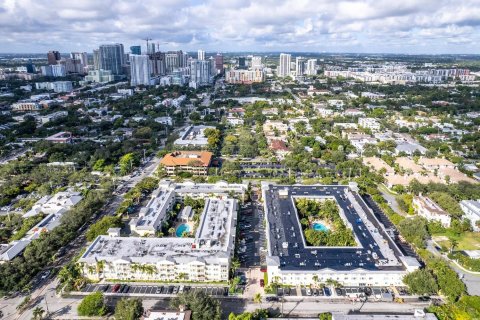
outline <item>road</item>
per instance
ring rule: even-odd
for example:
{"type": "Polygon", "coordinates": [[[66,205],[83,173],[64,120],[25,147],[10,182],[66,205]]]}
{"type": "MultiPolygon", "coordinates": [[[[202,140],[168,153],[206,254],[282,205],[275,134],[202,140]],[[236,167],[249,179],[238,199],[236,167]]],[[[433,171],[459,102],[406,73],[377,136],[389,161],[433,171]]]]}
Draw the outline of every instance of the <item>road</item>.
{"type": "Polygon", "coordinates": [[[395,196],[387,191],[385,185],[384,187],[383,185],[379,187],[379,191],[380,191],[383,197],[387,202],[394,212],[403,216],[405,216],[405,214],[400,208],[397,201],[396,200],[395,196]]]}
{"type": "MultiPolygon", "coordinates": [[[[24,300],[25,295],[19,295],[13,298],[0,300],[0,309],[3,313],[3,319],[32,319],[32,310],[37,306],[41,306],[44,310],[48,310],[52,314],[59,314],[68,313],[70,318],[72,312],[76,312],[76,306],[72,309],[72,305],[79,303],[80,299],[76,298],[73,303],[71,299],[58,297],[55,292],[58,283],[58,279],[45,279],[40,279],[33,288],[31,294],[31,306],[22,314],[18,314],[16,307],[24,300]]],[[[159,164],[159,158],[154,157],[142,165],[135,171],[138,173],[121,180],[118,185],[117,190],[123,190],[119,194],[115,194],[110,201],[106,204],[101,212],[91,223],[95,222],[104,215],[113,215],[122,201],[125,193],[142,179],[153,174],[156,170],[159,164]]],[[[60,268],[67,263],[87,245],[85,233],[88,228],[87,224],[76,239],[66,247],[65,254],[53,265],[45,269],[60,268]]],[[[176,131],[184,129],[183,127],[175,130],[176,131]]]]}
{"type": "Polygon", "coordinates": [[[467,288],[467,292],[471,295],[480,295],[480,275],[472,274],[467,271],[460,268],[447,257],[442,255],[435,247],[433,241],[429,240],[427,243],[427,250],[436,256],[444,258],[450,262],[450,267],[458,274],[463,276],[462,280],[465,284],[467,288]]]}

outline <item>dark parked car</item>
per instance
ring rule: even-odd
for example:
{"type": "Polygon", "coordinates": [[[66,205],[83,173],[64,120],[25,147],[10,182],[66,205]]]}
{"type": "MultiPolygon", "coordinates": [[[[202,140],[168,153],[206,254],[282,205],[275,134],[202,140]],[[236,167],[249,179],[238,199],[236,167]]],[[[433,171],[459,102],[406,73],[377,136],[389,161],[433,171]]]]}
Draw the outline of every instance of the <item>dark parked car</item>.
{"type": "Polygon", "coordinates": [[[266,301],[270,302],[274,302],[279,301],[279,298],[274,296],[267,296],[266,299],[266,301]]]}

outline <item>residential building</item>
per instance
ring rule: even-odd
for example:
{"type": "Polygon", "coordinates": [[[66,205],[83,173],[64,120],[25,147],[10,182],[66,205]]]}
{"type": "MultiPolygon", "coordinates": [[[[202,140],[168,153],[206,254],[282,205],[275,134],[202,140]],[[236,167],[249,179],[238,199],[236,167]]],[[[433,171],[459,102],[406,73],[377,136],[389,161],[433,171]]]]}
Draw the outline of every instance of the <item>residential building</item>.
{"type": "Polygon", "coordinates": [[[21,101],[14,103],[11,105],[12,111],[39,111],[43,109],[43,107],[37,102],[30,101],[26,100],[28,101],[21,101]]]}
{"type": "Polygon", "coordinates": [[[88,74],[85,78],[86,83],[87,82],[104,83],[110,82],[115,80],[114,76],[110,70],[96,69],[88,72],[88,74]]]}
{"type": "Polygon", "coordinates": [[[164,116],[162,117],[158,117],[153,120],[156,122],[165,125],[172,126],[173,123],[172,118],[173,117],[168,116],[164,116]]]}
{"type": "Polygon", "coordinates": [[[98,49],[94,49],[93,52],[93,69],[96,70],[100,69],[100,50],[98,49]]]}
{"type": "Polygon", "coordinates": [[[316,75],[317,73],[317,59],[308,59],[306,63],[306,67],[305,74],[308,75],[316,75]]]}
{"type": "Polygon", "coordinates": [[[61,56],[59,51],[49,51],[47,54],[47,61],[48,65],[53,65],[57,64],[57,61],[61,59],[61,56]]]}
{"type": "Polygon", "coordinates": [[[214,74],[222,74],[224,70],[224,59],[222,54],[218,53],[217,53],[214,58],[215,58],[215,65],[216,73],[214,74]]]}
{"type": "MultiPolygon", "coordinates": [[[[146,281],[178,281],[207,282],[228,281],[230,263],[233,257],[235,244],[238,204],[237,200],[232,198],[231,194],[239,194],[243,197],[246,191],[246,185],[230,185],[224,182],[220,182],[216,184],[201,184],[189,183],[177,184],[167,180],[162,180],[148,204],[153,206],[151,211],[154,215],[157,207],[166,209],[173,202],[181,203],[186,196],[205,199],[205,204],[200,216],[197,228],[192,222],[187,222],[190,231],[195,237],[183,237],[179,234],[175,236],[156,238],[132,237],[118,237],[118,233],[112,232],[110,236],[99,236],[88,248],[79,260],[83,275],[89,279],[97,281],[103,279],[118,279],[146,281]],[[97,265],[98,261],[105,261],[104,268],[100,270],[91,266],[97,265]],[[137,268],[138,264],[149,268],[147,273],[147,268],[137,268]]],[[[163,221],[159,218],[159,225],[163,221]]]]}
{"type": "Polygon", "coordinates": [[[52,90],[57,93],[68,92],[74,91],[73,90],[73,86],[71,81],[58,81],[54,82],[39,82],[35,83],[35,86],[37,90],[45,89],[46,90],[52,90]]]}
{"type": "Polygon", "coordinates": [[[227,123],[233,126],[242,125],[244,124],[244,120],[241,118],[230,116],[229,115],[226,119],[227,123]]]}
{"type": "Polygon", "coordinates": [[[77,60],[78,60],[83,67],[87,67],[88,65],[88,56],[86,52],[72,52],[70,55],[72,59],[77,60]]]}
{"type": "Polygon", "coordinates": [[[146,316],[142,319],[145,320],[190,320],[191,318],[191,311],[189,310],[182,311],[156,310],[148,310],[146,316]]]}
{"type": "Polygon", "coordinates": [[[47,141],[54,143],[65,144],[69,144],[73,142],[73,136],[71,132],[59,132],[57,133],[52,135],[44,139],[47,141]]]}
{"type": "Polygon", "coordinates": [[[354,183],[347,185],[295,185],[291,186],[277,185],[262,181],[262,198],[264,207],[267,245],[266,252],[266,260],[268,279],[275,279],[279,284],[293,286],[308,286],[327,282],[329,278],[337,281],[344,286],[403,286],[403,279],[406,274],[419,269],[420,264],[415,257],[404,255],[396,243],[396,239],[390,236],[385,226],[380,223],[358,193],[358,186],[354,183]],[[357,244],[341,247],[313,246],[306,242],[294,200],[299,198],[318,201],[333,200],[338,205],[339,215],[347,229],[351,230],[357,244]]]}
{"type": "Polygon", "coordinates": [[[416,153],[419,153],[423,155],[427,150],[426,148],[417,143],[411,142],[402,142],[398,143],[395,149],[396,156],[402,153],[404,153],[410,156],[416,153]]]}
{"type": "Polygon", "coordinates": [[[297,77],[302,76],[305,74],[305,59],[302,57],[296,57],[295,66],[296,71],[296,75],[297,77]]]}
{"type": "Polygon", "coordinates": [[[462,210],[464,213],[464,218],[469,219],[472,227],[474,231],[479,232],[480,230],[480,199],[478,200],[464,200],[460,201],[460,206],[462,210]]]}
{"type": "Polygon", "coordinates": [[[280,53],[280,57],[278,71],[277,73],[278,77],[286,77],[290,76],[291,60],[291,54],[280,53]]]}
{"type": "Polygon", "coordinates": [[[110,70],[114,76],[124,75],[123,67],[125,63],[124,53],[124,49],[123,44],[117,44],[107,44],[99,46],[99,69],[110,70]]]}
{"type": "Polygon", "coordinates": [[[68,116],[68,111],[58,111],[47,115],[37,116],[36,117],[37,122],[41,124],[44,124],[57,119],[63,118],[67,116],[68,116]]]}
{"type": "Polygon", "coordinates": [[[205,151],[175,151],[164,156],[160,162],[160,164],[165,170],[168,175],[174,175],[179,172],[187,172],[191,173],[195,175],[200,175],[204,176],[208,174],[208,168],[210,167],[213,155],[211,152],[205,151]]]}
{"type": "Polygon", "coordinates": [[[265,78],[264,71],[260,69],[249,70],[237,69],[238,70],[231,69],[225,73],[225,80],[227,83],[238,84],[247,84],[264,82],[265,78]]]}
{"type": "Polygon", "coordinates": [[[131,69],[130,73],[131,81],[130,79],[131,86],[136,86],[141,85],[148,86],[153,84],[151,76],[152,72],[152,66],[150,62],[150,58],[149,55],[135,55],[131,54],[130,57],[130,67],[131,69]]]}
{"type": "Polygon", "coordinates": [[[449,214],[445,211],[437,204],[428,197],[421,195],[414,197],[412,203],[413,207],[415,208],[417,213],[421,216],[425,218],[429,221],[438,221],[445,227],[450,227],[451,222],[451,218],[449,214]]]}
{"type": "Polygon", "coordinates": [[[198,50],[197,53],[197,59],[200,60],[205,60],[205,51],[203,50],[198,50]]]}
{"type": "Polygon", "coordinates": [[[263,69],[262,58],[261,56],[253,56],[251,60],[251,68],[252,70],[263,69]]]}
{"type": "Polygon", "coordinates": [[[373,131],[379,131],[380,129],[380,123],[374,118],[359,118],[358,121],[359,126],[365,128],[369,129],[373,131]]]}
{"type": "Polygon", "coordinates": [[[210,61],[202,60],[190,59],[190,77],[189,86],[196,89],[202,86],[206,86],[211,84],[212,77],[211,72],[210,61]]]}

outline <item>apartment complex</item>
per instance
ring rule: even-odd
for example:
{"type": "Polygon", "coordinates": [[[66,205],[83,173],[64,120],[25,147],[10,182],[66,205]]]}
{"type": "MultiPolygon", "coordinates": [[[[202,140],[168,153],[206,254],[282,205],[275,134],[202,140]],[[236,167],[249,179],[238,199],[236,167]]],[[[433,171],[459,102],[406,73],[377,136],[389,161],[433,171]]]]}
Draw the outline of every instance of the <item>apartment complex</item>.
{"type": "MultiPolygon", "coordinates": [[[[162,198],[152,205],[152,212],[159,208],[160,212],[164,207],[161,203],[169,206],[173,196],[176,201],[181,201],[186,196],[205,198],[205,204],[194,234],[195,238],[181,237],[147,238],[141,237],[119,237],[114,233],[110,236],[99,236],[88,248],[79,261],[84,275],[91,280],[109,279],[136,280],[175,281],[180,280],[202,282],[227,281],[230,264],[234,251],[238,204],[238,200],[231,197],[232,193],[242,197],[246,191],[246,185],[230,185],[222,182],[215,184],[198,184],[190,183],[178,184],[165,180],[160,183],[159,189],[154,194],[154,198],[158,196],[162,198]]],[[[158,221],[162,220],[159,213],[158,221]]]]}
{"type": "Polygon", "coordinates": [[[275,185],[263,181],[262,186],[262,197],[264,201],[268,253],[266,258],[268,278],[281,284],[290,285],[311,285],[315,283],[324,283],[329,279],[337,281],[346,286],[403,286],[403,277],[408,273],[418,269],[420,265],[415,257],[405,255],[385,227],[375,216],[371,210],[362,199],[358,193],[358,187],[353,183],[348,186],[334,185],[287,186],[275,185]],[[326,199],[335,200],[339,208],[339,214],[347,228],[351,230],[356,242],[355,246],[345,247],[317,247],[309,245],[305,240],[294,200],[298,198],[303,198],[319,201],[326,199]]]}
{"type": "Polygon", "coordinates": [[[464,217],[470,220],[471,225],[474,231],[479,232],[480,230],[480,200],[463,200],[461,201],[460,202],[460,206],[465,215],[464,217]]]}
{"type": "Polygon", "coordinates": [[[249,70],[244,70],[240,69],[238,70],[230,70],[225,73],[225,82],[233,84],[247,84],[265,82],[265,75],[263,71],[259,69],[249,70]]]}
{"type": "Polygon", "coordinates": [[[445,211],[437,204],[429,198],[421,195],[415,196],[412,203],[414,207],[419,215],[425,218],[429,221],[438,221],[445,227],[450,227],[451,219],[450,215],[445,211]]]}

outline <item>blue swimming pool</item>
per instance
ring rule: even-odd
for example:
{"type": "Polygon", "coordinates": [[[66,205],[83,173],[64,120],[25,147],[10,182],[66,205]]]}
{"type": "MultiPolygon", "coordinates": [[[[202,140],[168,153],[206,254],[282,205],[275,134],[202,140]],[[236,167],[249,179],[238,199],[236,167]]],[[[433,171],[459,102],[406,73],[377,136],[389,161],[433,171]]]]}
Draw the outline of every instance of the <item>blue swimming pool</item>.
{"type": "Polygon", "coordinates": [[[176,230],[176,236],[178,237],[182,237],[183,232],[190,232],[190,228],[189,225],[185,224],[182,224],[178,226],[176,230]]]}
{"type": "Polygon", "coordinates": [[[321,223],[315,222],[317,223],[313,223],[312,228],[316,231],[321,231],[325,232],[329,230],[328,227],[327,227],[321,223]]]}

